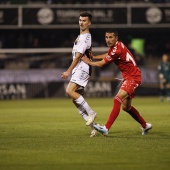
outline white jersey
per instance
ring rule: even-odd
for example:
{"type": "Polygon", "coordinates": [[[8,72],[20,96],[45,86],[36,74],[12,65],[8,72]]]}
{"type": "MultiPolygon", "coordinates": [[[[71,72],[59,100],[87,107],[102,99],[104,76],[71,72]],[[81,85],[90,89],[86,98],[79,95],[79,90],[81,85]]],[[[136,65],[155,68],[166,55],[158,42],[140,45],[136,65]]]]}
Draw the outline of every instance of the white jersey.
{"type": "MultiPolygon", "coordinates": [[[[73,59],[73,61],[76,55],[76,52],[78,52],[82,54],[82,55],[86,53],[85,52],[91,48],[92,41],[91,34],[89,33],[85,33],[87,34],[80,34],[75,41],[74,44],[72,52],[73,59]]],[[[88,64],[84,63],[81,59],[79,62],[73,70],[74,73],[76,69],[82,70],[89,74],[90,74],[91,70],[90,72],[91,67],[88,64]]]]}

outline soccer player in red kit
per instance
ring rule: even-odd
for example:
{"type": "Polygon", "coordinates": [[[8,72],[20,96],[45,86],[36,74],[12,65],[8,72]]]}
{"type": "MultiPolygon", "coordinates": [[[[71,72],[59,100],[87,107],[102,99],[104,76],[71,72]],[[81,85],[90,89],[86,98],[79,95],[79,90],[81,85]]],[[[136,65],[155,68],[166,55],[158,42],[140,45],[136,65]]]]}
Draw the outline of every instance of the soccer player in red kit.
{"type": "Polygon", "coordinates": [[[104,126],[100,126],[99,124],[94,125],[94,128],[104,135],[107,135],[112,125],[116,119],[120,112],[121,104],[123,110],[131,115],[137,122],[141,124],[142,134],[143,135],[147,134],[150,129],[152,128],[152,124],[146,122],[135,108],[131,105],[132,101],[133,96],[134,98],[135,91],[141,84],[142,79],[141,76],[141,72],[137,65],[135,60],[131,53],[124,44],[120,41],[118,41],[118,34],[116,29],[112,29],[105,32],[105,39],[108,47],[110,47],[109,52],[101,55],[93,56],[91,53],[91,57],[94,59],[103,59],[99,61],[92,61],[88,59],[85,55],[82,59],[84,62],[92,66],[102,67],[103,65],[114,62],[118,67],[120,70],[122,74],[123,81],[121,86],[117,94],[114,98],[114,104],[113,108],[105,125],[104,126]]]}

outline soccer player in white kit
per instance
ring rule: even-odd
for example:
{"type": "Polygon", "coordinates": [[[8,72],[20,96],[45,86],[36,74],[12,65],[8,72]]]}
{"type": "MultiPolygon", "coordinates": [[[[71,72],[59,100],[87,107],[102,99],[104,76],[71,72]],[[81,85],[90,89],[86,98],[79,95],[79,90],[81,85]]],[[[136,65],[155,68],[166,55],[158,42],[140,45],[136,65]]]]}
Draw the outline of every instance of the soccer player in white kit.
{"type": "Polygon", "coordinates": [[[74,43],[73,49],[72,52],[73,60],[70,66],[67,70],[67,71],[63,72],[61,76],[63,79],[67,79],[72,72],[72,75],[69,83],[66,89],[66,93],[72,98],[73,102],[77,108],[79,113],[80,113],[86,122],[86,125],[91,127],[91,133],[90,137],[91,137],[95,136],[97,132],[93,127],[95,116],[96,118],[96,114],[91,108],[85,100],[83,96],[84,92],[84,89],[87,84],[91,74],[91,66],[85,63],[81,60],[82,56],[85,55],[88,57],[90,56],[89,53],[91,49],[92,42],[91,37],[91,35],[89,31],[89,28],[91,24],[92,15],[88,12],[85,11],[80,13],[79,19],[80,33],[74,43]]]}

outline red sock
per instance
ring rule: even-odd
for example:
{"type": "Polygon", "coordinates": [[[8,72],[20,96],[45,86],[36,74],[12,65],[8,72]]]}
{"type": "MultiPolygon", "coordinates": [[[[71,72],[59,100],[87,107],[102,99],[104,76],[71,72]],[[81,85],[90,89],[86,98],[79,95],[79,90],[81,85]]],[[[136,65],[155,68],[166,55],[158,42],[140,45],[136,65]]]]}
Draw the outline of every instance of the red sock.
{"type": "Polygon", "coordinates": [[[122,101],[117,95],[114,99],[114,105],[109,117],[105,125],[108,130],[109,130],[113,123],[116,119],[119,114],[120,110],[120,108],[122,101]]]}
{"type": "Polygon", "coordinates": [[[140,123],[143,128],[147,127],[146,126],[146,121],[142,118],[137,110],[132,106],[131,106],[129,110],[125,111],[128,113],[139,123],[140,123]]]}

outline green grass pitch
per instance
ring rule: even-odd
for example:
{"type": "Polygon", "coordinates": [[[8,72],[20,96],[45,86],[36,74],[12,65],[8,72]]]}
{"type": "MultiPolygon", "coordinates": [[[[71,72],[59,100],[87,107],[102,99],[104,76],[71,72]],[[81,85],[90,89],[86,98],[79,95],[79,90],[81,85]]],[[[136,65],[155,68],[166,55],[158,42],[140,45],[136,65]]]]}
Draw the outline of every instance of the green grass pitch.
{"type": "MultiPolygon", "coordinates": [[[[168,170],[170,165],[170,105],[167,101],[160,103],[158,97],[135,97],[132,104],[138,109],[143,117],[149,122],[153,124],[153,128],[148,135],[144,136],[141,135],[140,125],[136,122],[126,113],[121,111],[117,119],[111,128],[108,136],[105,137],[98,133],[96,137],[90,139],[90,128],[85,126],[85,122],[79,114],[69,98],[57,99],[45,99],[23,100],[14,100],[0,101],[0,170],[67,170],[133,170],[168,170]]],[[[97,123],[103,124],[105,123],[112,108],[113,98],[88,98],[86,99],[91,106],[98,114],[96,120],[97,123]]]]}

